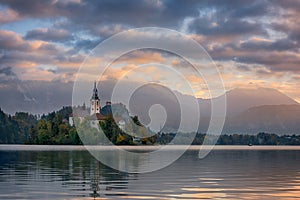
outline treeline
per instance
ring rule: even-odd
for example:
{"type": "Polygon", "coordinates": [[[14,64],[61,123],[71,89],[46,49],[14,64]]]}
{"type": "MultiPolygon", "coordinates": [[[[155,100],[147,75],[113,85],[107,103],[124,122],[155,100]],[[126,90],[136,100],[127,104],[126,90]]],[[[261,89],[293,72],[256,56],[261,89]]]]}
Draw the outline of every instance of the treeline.
{"type": "Polygon", "coordinates": [[[286,135],[278,136],[277,134],[273,134],[267,133],[261,132],[263,133],[259,133],[256,135],[243,135],[239,134],[227,135],[221,135],[217,143],[219,145],[245,145],[249,144],[254,145],[300,145],[300,136],[298,135],[286,135]]]}
{"type": "Polygon", "coordinates": [[[23,144],[23,143],[28,141],[30,133],[31,128],[35,127],[38,123],[37,116],[22,112],[18,112],[13,116],[5,114],[0,107],[0,143],[5,144],[23,144]]]}
{"type": "Polygon", "coordinates": [[[18,112],[13,116],[5,114],[0,108],[0,143],[3,144],[75,144],[82,144],[77,134],[75,127],[69,126],[68,120],[69,116],[72,112],[72,107],[63,107],[60,111],[52,112],[46,115],[38,116],[23,112],[18,112]]]}
{"type": "MultiPolygon", "coordinates": [[[[104,139],[108,138],[111,143],[118,145],[134,145],[133,137],[123,132],[115,122],[112,116],[108,116],[106,120],[100,122],[99,125],[105,134],[106,138],[97,131],[97,129],[92,127],[89,120],[85,120],[78,125],[78,128],[82,134],[80,139],[75,126],[70,126],[68,119],[72,112],[72,107],[63,107],[61,110],[50,113],[46,115],[38,116],[23,112],[18,112],[13,116],[5,114],[0,108],[0,144],[29,144],[52,145],[78,145],[82,144],[81,138],[87,144],[107,144],[104,139]]],[[[145,138],[141,140],[141,144],[155,144],[155,137],[151,137],[149,138],[145,138]]],[[[144,128],[139,121],[138,116],[132,117],[133,122],[141,128],[144,128]]]]}
{"type": "Polygon", "coordinates": [[[48,145],[54,144],[77,145],[82,143],[78,135],[75,127],[69,125],[69,120],[68,122],[69,117],[72,112],[72,107],[63,107],[60,111],[52,112],[47,115],[42,115],[38,121],[37,125],[31,128],[29,134],[29,138],[24,142],[30,144],[50,144],[48,145]]]}
{"type": "MultiPolygon", "coordinates": [[[[255,135],[241,134],[221,134],[217,140],[216,145],[300,145],[300,135],[284,135],[280,136],[276,134],[270,133],[266,133],[262,132],[255,135]]],[[[171,143],[172,145],[172,141],[176,134],[174,133],[161,133],[157,140],[160,144],[167,144],[171,143]]],[[[197,133],[193,141],[192,145],[202,145],[206,134],[197,133]]],[[[211,137],[212,140],[215,137],[211,137]]]]}
{"type": "MultiPolygon", "coordinates": [[[[18,112],[13,116],[6,114],[0,109],[0,144],[45,144],[50,145],[52,144],[77,145],[83,144],[82,143],[75,127],[69,125],[68,119],[72,112],[72,107],[64,107],[60,110],[46,115],[38,116],[23,112],[18,112]]],[[[300,145],[300,135],[284,135],[280,136],[275,134],[267,133],[260,133],[256,135],[238,134],[226,134],[219,137],[216,144],[219,145],[300,145]]],[[[120,145],[132,145],[136,144],[133,138],[122,131],[115,122],[111,116],[99,124],[105,135],[113,144],[120,145]]],[[[176,134],[174,133],[160,133],[149,138],[143,138],[140,140],[140,144],[172,144],[172,141],[176,134]]],[[[85,128],[84,122],[82,126],[76,128],[83,128],[83,131],[86,137],[91,141],[91,144],[101,144],[104,140],[104,138],[99,136],[96,129],[91,128],[87,123],[85,128]]],[[[201,145],[203,142],[206,135],[201,133],[197,133],[193,141],[192,145],[201,145]]],[[[132,119],[135,124],[143,128],[137,117],[132,117],[132,119]]],[[[181,141],[188,141],[190,136],[189,134],[184,134],[181,141]]]]}

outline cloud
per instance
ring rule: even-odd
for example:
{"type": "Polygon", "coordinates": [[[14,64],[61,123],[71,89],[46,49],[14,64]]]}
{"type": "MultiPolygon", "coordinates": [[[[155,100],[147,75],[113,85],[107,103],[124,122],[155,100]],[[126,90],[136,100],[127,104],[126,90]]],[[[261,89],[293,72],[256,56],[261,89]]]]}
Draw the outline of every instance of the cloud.
{"type": "Polygon", "coordinates": [[[40,29],[35,29],[28,32],[27,33],[25,37],[27,39],[41,40],[46,41],[61,42],[65,42],[69,40],[72,40],[73,38],[72,33],[71,35],[69,31],[62,29],[44,28],[38,28],[40,29]]]}
{"type": "Polygon", "coordinates": [[[73,52],[76,53],[82,50],[82,51],[87,52],[88,52],[96,47],[101,41],[101,39],[85,39],[79,38],[75,41],[73,52]]]}
{"type": "Polygon", "coordinates": [[[258,54],[254,54],[238,57],[237,59],[239,62],[251,64],[259,64],[264,65],[271,70],[276,72],[277,71],[295,72],[299,72],[300,71],[299,64],[300,60],[300,56],[296,53],[292,53],[286,52],[282,53],[278,52],[265,52],[263,53],[258,54]]]}
{"type": "Polygon", "coordinates": [[[207,17],[199,17],[201,18],[196,18],[190,25],[189,31],[202,35],[217,36],[225,37],[229,36],[233,37],[238,37],[255,34],[263,35],[266,34],[260,23],[250,23],[246,21],[241,21],[243,20],[233,18],[229,19],[221,19],[217,17],[212,19],[208,19],[207,17]]]}
{"type": "Polygon", "coordinates": [[[5,9],[1,11],[0,12],[0,24],[5,24],[7,23],[16,21],[20,19],[18,13],[15,11],[11,9],[5,9]]]}
{"type": "Polygon", "coordinates": [[[187,4],[183,1],[179,1],[175,2],[171,1],[162,1],[150,2],[147,0],[136,1],[132,0],[126,1],[115,1],[113,2],[108,0],[100,1],[96,1],[87,0],[79,2],[73,1],[54,1],[50,0],[46,1],[33,1],[29,4],[15,0],[5,0],[1,3],[18,13],[23,18],[64,18],[71,22],[70,29],[72,25],[75,30],[76,27],[93,29],[91,27],[97,27],[110,26],[113,24],[121,24],[126,26],[135,27],[145,26],[146,21],[148,26],[154,26],[158,25],[163,26],[177,26],[179,21],[180,21],[185,17],[189,15],[198,15],[198,8],[194,6],[195,2],[191,2],[191,4],[187,4]]]}
{"type": "Polygon", "coordinates": [[[2,5],[7,6],[11,9],[18,13],[22,18],[35,17],[41,18],[49,17],[58,16],[62,14],[58,4],[54,3],[56,2],[52,0],[38,1],[40,0],[34,0],[30,3],[17,0],[3,0],[5,1],[1,1],[2,5]]]}
{"type": "MultiPolygon", "coordinates": [[[[30,78],[38,77],[39,80],[43,79],[49,79],[49,76],[40,70],[32,69],[42,65],[53,65],[70,70],[76,70],[83,61],[83,57],[80,53],[71,51],[65,48],[54,43],[47,42],[39,40],[35,40],[33,41],[24,39],[21,35],[11,31],[4,30],[0,30],[0,48],[3,52],[0,58],[0,62],[2,66],[13,66],[15,73],[17,73],[20,78],[24,78],[25,77],[30,78]],[[32,73],[36,73],[33,77],[32,73]]],[[[62,72],[65,70],[61,70],[62,72]]]]}
{"type": "Polygon", "coordinates": [[[31,44],[26,41],[24,41],[22,37],[18,34],[12,31],[0,30],[0,49],[5,50],[9,50],[28,51],[32,49],[33,47],[31,44]]]}
{"type": "Polygon", "coordinates": [[[298,51],[299,46],[298,43],[287,38],[282,38],[274,41],[261,38],[250,38],[250,40],[243,42],[240,44],[240,48],[249,51],[265,50],[270,51],[294,51],[294,52],[298,51]]]}
{"type": "Polygon", "coordinates": [[[14,72],[12,71],[12,67],[3,67],[5,68],[0,68],[0,74],[2,74],[8,76],[16,76],[14,72]]]}
{"type": "Polygon", "coordinates": [[[273,7],[281,11],[277,13],[277,20],[275,20],[271,23],[271,27],[275,30],[281,33],[287,37],[289,39],[293,41],[297,41],[297,42],[299,46],[300,38],[300,29],[298,25],[299,25],[300,21],[299,19],[300,15],[299,13],[300,5],[299,1],[291,1],[289,0],[285,1],[281,1],[275,0],[274,3],[273,7]]]}
{"type": "Polygon", "coordinates": [[[120,63],[129,63],[138,65],[150,63],[163,63],[166,61],[166,57],[164,54],[164,52],[158,52],[154,50],[148,49],[146,50],[136,50],[128,53],[119,58],[118,58],[117,62],[120,63]]]}
{"type": "MultiPolygon", "coordinates": [[[[217,0],[191,1],[157,1],[142,0],[116,1],[70,0],[64,1],[48,0],[42,1],[34,0],[29,3],[16,0],[2,0],[0,6],[0,61],[3,72],[1,76],[5,76],[11,69],[20,79],[35,80],[72,80],[76,71],[84,59],[97,44],[114,34],[130,28],[149,26],[155,26],[169,28],[177,30],[183,30],[202,45],[219,65],[225,73],[224,77],[229,77],[232,86],[241,84],[271,82],[275,83],[281,77],[287,77],[299,72],[300,16],[299,12],[300,2],[291,0],[284,1],[276,0],[272,1],[264,0],[235,0],[221,1],[217,0]],[[39,66],[57,66],[57,69],[41,70],[39,66]],[[25,28],[23,21],[27,23],[25,28]],[[229,71],[233,68],[234,72],[229,71]]],[[[187,64],[174,60],[174,55],[168,55],[160,51],[150,53],[146,51],[132,53],[122,57],[117,63],[126,66],[130,64],[144,64],[152,61],[169,64],[175,66],[177,70],[185,68],[187,64]]],[[[170,38],[166,35],[154,37],[159,39],[170,38]]],[[[114,75],[118,76],[117,70],[114,75]]],[[[137,37],[143,35],[133,35],[137,37]]],[[[175,37],[173,42],[177,42],[175,37]]]]}

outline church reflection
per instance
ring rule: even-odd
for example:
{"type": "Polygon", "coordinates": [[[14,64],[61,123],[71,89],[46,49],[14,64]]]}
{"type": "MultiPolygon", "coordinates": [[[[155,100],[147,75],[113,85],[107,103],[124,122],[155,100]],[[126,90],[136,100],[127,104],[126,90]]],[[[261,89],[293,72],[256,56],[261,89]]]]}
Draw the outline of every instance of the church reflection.
{"type": "MultiPolygon", "coordinates": [[[[25,173],[21,176],[17,176],[14,178],[19,178],[22,182],[25,176],[29,178],[34,177],[40,180],[45,180],[50,183],[61,184],[61,188],[70,189],[73,191],[73,195],[80,197],[88,196],[96,199],[108,195],[125,195],[121,192],[117,192],[123,189],[127,189],[128,179],[136,179],[136,175],[124,173],[110,168],[102,164],[91,156],[87,151],[41,151],[25,152],[10,152],[9,154],[1,152],[0,151],[1,157],[0,169],[13,164],[15,173],[25,173]]],[[[30,179],[25,183],[30,185],[30,179]]],[[[0,180],[5,181],[3,176],[0,180]]]]}

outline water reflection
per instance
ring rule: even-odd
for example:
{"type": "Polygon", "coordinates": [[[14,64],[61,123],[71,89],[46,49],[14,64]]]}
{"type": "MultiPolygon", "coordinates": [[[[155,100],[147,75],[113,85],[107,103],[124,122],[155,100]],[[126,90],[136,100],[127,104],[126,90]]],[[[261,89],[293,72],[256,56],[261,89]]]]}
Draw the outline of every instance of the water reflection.
{"type": "Polygon", "coordinates": [[[102,165],[96,160],[91,157],[89,153],[85,151],[58,151],[53,152],[49,151],[43,152],[39,151],[11,152],[0,151],[1,162],[0,165],[0,176],[1,194],[0,199],[7,198],[11,195],[16,198],[26,198],[26,196],[38,199],[42,198],[51,199],[55,199],[63,197],[84,197],[88,196],[93,197],[97,197],[101,196],[101,192],[104,193],[113,189],[122,189],[127,188],[126,185],[128,182],[128,174],[123,173],[113,170],[102,165]],[[25,194],[25,197],[21,194],[25,194]]]}
{"type": "MultiPolygon", "coordinates": [[[[96,160],[86,151],[73,151],[69,149],[65,151],[0,151],[0,199],[158,199],[173,199],[177,198],[186,199],[201,199],[205,198],[218,199],[266,199],[275,198],[294,199],[298,198],[300,191],[300,151],[272,151],[240,150],[216,150],[203,160],[197,158],[198,151],[188,151],[178,160],[167,168],[155,172],[143,174],[132,174],[119,172],[103,165],[96,160]]],[[[131,164],[136,167],[143,164],[142,159],[137,162],[131,164]]]]}

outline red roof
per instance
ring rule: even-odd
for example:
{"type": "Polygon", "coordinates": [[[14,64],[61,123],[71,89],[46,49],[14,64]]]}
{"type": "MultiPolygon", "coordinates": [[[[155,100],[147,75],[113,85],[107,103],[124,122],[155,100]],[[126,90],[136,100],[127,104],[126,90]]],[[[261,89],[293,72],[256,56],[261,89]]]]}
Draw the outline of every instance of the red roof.
{"type": "Polygon", "coordinates": [[[90,116],[91,121],[92,120],[104,120],[107,118],[105,116],[99,113],[96,113],[90,116]]]}

